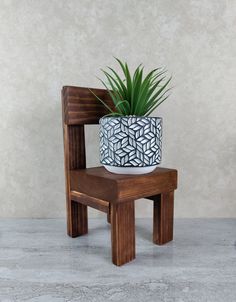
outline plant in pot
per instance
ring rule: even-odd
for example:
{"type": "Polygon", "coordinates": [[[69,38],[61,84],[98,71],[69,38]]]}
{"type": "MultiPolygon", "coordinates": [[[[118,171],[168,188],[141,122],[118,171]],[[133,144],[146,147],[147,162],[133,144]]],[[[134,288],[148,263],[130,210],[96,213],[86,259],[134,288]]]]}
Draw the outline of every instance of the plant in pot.
{"type": "Polygon", "coordinates": [[[114,104],[115,112],[101,99],[95,95],[103,104],[108,109],[110,113],[100,119],[100,161],[108,171],[120,174],[140,174],[149,173],[153,171],[161,161],[162,149],[162,118],[149,116],[158,106],[168,98],[169,85],[171,78],[166,78],[166,71],[161,68],[157,68],[151,71],[145,76],[143,73],[144,67],[140,64],[131,75],[128,65],[116,58],[121,68],[123,74],[122,78],[113,68],[108,67],[108,71],[102,70],[106,78],[107,82],[101,81],[106,88],[114,104]]]}

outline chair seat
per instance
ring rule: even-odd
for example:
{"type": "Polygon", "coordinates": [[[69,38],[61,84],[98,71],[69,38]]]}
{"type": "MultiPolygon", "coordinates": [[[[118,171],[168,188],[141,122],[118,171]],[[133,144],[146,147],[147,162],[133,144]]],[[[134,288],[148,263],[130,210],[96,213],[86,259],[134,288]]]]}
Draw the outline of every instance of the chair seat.
{"type": "Polygon", "coordinates": [[[79,169],[70,171],[71,181],[71,190],[77,191],[87,195],[114,203],[141,198],[150,197],[161,193],[174,191],[177,187],[177,170],[165,168],[156,168],[152,173],[137,175],[125,175],[110,173],[103,167],[94,167],[96,168],[79,169]]]}

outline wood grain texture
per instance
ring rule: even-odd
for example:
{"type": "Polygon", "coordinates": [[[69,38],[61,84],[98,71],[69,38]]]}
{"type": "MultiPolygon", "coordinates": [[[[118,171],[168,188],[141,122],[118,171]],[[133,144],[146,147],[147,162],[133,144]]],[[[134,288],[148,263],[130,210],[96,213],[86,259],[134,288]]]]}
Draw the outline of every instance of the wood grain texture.
{"type": "Polygon", "coordinates": [[[91,207],[106,213],[110,212],[109,211],[109,202],[96,198],[92,197],[82,193],[75,191],[71,191],[70,195],[72,200],[74,200],[80,203],[91,207]]]}
{"type": "Polygon", "coordinates": [[[73,200],[69,200],[68,202],[70,206],[68,210],[68,218],[69,216],[68,222],[69,226],[68,231],[68,235],[73,238],[83,235],[88,233],[88,223],[87,210],[87,206],[78,202],[73,200]]]}
{"type": "Polygon", "coordinates": [[[135,257],[135,214],[134,201],[130,201],[117,204],[111,204],[111,228],[112,250],[112,260],[115,265],[119,266],[124,264],[134,259],[135,257]]]}
{"type": "Polygon", "coordinates": [[[159,194],[163,192],[169,192],[175,190],[177,187],[177,171],[173,169],[158,168],[151,173],[139,175],[128,175],[114,174],[109,172],[103,167],[99,167],[95,168],[91,168],[71,171],[71,177],[73,178],[72,189],[77,190],[86,194],[90,194],[91,196],[112,202],[121,202],[159,194]],[[90,190],[92,186],[93,190],[90,190]]]}
{"type": "MultiPolygon", "coordinates": [[[[68,86],[64,86],[62,90],[64,111],[64,123],[68,125],[98,124],[101,117],[105,115],[110,112],[106,108],[91,92],[88,88],[68,86]]],[[[95,94],[112,108],[115,110],[114,105],[106,89],[100,89],[90,88],[95,94]]]]}
{"type": "MultiPolygon", "coordinates": [[[[76,237],[87,233],[88,229],[87,206],[74,201],[70,198],[71,185],[70,170],[73,169],[86,168],[85,150],[84,129],[84,125],[77,125],[69,126],[63,122],[64,153],[65,178],[66,192],[66,198],[67,220],[67,234],[72,237],[76,237]]],[[[65,111],[64,110],[64,98],[62,93],[62,118],[64,122],[65,111]]]]}
{"type": "Polygon", "coordinates": [[[69,147],[69,170],[78,169],[84,169],[86,166],[85,140],[84,127],[83,125],[75,125],[71,126],[64,126],[68,128],[68,138],[67,143],[69,147]]]}
{"type": "Polygon", "coordinates": [[[153,242],[156,244],[161,245],[173,240],[173,233],[174,211],[174,193],[173,191],[171,192],[163,193],[153,197],[154,202],[153,203],[153,242]]]}

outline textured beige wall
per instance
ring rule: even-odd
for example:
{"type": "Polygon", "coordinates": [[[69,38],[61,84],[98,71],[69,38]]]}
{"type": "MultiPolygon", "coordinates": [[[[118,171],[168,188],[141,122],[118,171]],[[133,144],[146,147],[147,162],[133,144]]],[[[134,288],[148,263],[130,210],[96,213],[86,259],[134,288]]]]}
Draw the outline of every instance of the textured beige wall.
{"type": "MultiPolygon", "coordinates": [[[[125,0],[114,1],[108,0],[89,1],[79,0],[30,0],[0,0],[0,98],[1,102],[0,117],[0,217],[57,217],[64,216],[64,187],[60,91],[62,85],[101,86],[95,77],[101,67],[114,64],[112,54],[128,61],[133,67],[142,61],[149,69],[159,65],[166,66],[173,74],[175,88],[171,97],[155,114],[164,118],[163,166],[176,167],[179,171],[179,188],[176,194],[176,216],[187,217],[236,217],[236,91],[235,87],[236,75],[236,0],[178,0],[139,1],[125,0]]],[[[88,161],[89,167],[98,164],[98,130],[95,125],[87,129],[88,161]]],[[[151,203],[147,202],[137,202],[137,216],[151,216],[151,203]]],[[[91,211],[92,216],[98,215],[96,211],[91,211]]]]}

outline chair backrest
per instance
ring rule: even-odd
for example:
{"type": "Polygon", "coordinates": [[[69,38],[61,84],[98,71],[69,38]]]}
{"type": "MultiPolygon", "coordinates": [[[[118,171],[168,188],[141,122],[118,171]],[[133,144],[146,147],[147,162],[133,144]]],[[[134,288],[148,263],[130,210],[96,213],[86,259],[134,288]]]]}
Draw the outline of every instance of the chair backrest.
{"type": "MultiPolygon", "coordinates": [[[[69,171],[75,169],[81,169],[86,168],[85,141],[84,130],[84,124],[98,124],[101,117],[109,113],[105,107],[91,92],[88,88],[68,86],[64,86],[62,90],[62,116],[63,122],[64,144],[65,169],[67,181],[69,181],[69,171]]],[[[97,89],[91,88],[92,91],[107,104],[114,109],[114,105],[106,89],[97,89]]]]}
{"type": "Polygon", "coordinates": [[[64,118],[64,123],[68,125],[77,125],[94,124],[98,124],[100,118],[109,112],[107,110],[105,107],[91,92],[92,91],[101,99],[111,107],[114,107],[110,97],[106,89],[95,89],[91,88],[91,89],[79,87],[65,86],[62,90],[62,95],[64,118]]]}

